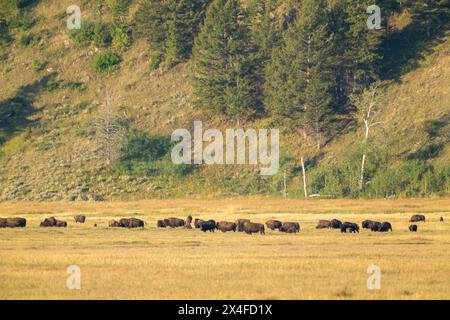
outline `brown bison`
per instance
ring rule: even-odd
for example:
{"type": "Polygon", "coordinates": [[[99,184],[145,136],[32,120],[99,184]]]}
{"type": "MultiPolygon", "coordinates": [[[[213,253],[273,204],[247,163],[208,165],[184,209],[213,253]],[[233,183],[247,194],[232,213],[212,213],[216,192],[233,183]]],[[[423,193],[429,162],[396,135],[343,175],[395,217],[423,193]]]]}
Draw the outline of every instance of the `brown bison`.
{"type": "Polygon", "coordinates": [[[426,219],[424,215],[413,215],[410,219],[409,223],[410,222],[418,222],[423,221],[424,223],[426,219]]]}
{"type": "Polygon", "coordinates": [[[265,223],[267,227],[268,228],[272,230],[278,229],[281,228],[282,224],[282,222],[277,220],[270,220],[265,223]]]}
{"type": "Polygon", "coordinates": [[[191,215],[189,215],[186,220],[186,224],[191,224],[193,219],[191,215]]]}
{"type": "Polygon", "coordinates": [[[114,220],[110,220],[108,223],[108,226],[112,228],[115,227],[120,227],[120,223],[118,221],[114,220]]]}
{"type": "Polygon", "coordinates": [[[340,229],[342,224],[342,222],[341,221],[336,219],[332,219],[331,222],[331,228],[334,229],[340,229]]]}
{"type": "Polygon", "coordinates": [[[85,223],[86,219],[86,216],[82,215],[78,215],[74,216],[74,219],[76,223],[83,223],[81,224],[85,223]]]}
{"type": "Polygon", "coordinates": [[[265,235],[265,228],[263,224],[257,223],[246,222],[245,224],[244,222],[243,228],[245,233],[250,235],[254,233],[258,233],[258,232],[263,235],[264,233],[265,235]]]}
{"type": "Polygon", "coordinates": [[[26,227],[26,219],[22,218],[8,218],[4,219],[0,219],[0,228],[6,228],[4,227],[13,228],[17,228],[17,227],[21,228],[26,227]]]}
{"type": "Polygon", "coordinates": [[[200,227],[200,223],[205,222],[205,220],[200,219],[196,218],[194,221],[194,227],[197,229],[201,228],[200,227]]]}
{"type": "Polygon", "coordinates": [[[144,228],[145,224],[146,223],[142,220],[135,218],[124,218],[119,220],[119,226],[123,228],[136,228],[140,227],[144,228]]]}
{"type": "Polygon", "coordinates": [[[366,220],[362,222],[362,228],[365,229],[371,229],[373,225],[376,222],[371,220],[370,220],[366,220]]]}
{"type": "Polygon", "coordinates": [[[56,220],[55,228],[56,227],[65,227],[63,228],[67,227],[67,222],[65,221],[56,220]]]}
{"type": "Polygon", "coordinates": [[[166,228],[166,225],[164,221],[162,220],[158,220],[157,223],[157,228],[166,228]]]}
{"type": "Polygon", "coordinates": [[[444,218],[442,217],[440,217],[440,222],[444,222],[444,218]]]}
{"type": "Polygon", "coordinates": [[[322,229],[331,228],[331,221],[327,220],[319,220],[318,225],[317,224],[316,229],[322,229]]]}
{"type": "Polygon", "coordinates": [[[217,229],[223,232],[232,232],[230,231],[236,232],[236,228],[237,228],[236,224],[234,223],[224,221],[216,223],[216,227],[217,229]]]}
{"type": "Polygon", "coordinates": [[[391,231],[392,233],[392,225],[388,222],[383,222],[380,227],[379,232],[386,232],[391,231]]]}
{"type": "Polygon", "coordinates": [[[379,222],[373,222],[370,229],[372,232],[376,232],[380,231],[382,224],[379,222]]]}
{"type": "Polygon", "coordinates": [[[413,232],[417,232],[418,228],[418,226],[416,225],[410,225],[409,228],[410,231],[413,232]]]}
{"type": "Polygon", "coordinates": [[[53,217],[49,217],[51,218],[46,218],[40,223],[40,227],[52,227],[56,226],[57,220],[53,217]]]}
{"type": "Polygon", "coordinates": [[[166,226],[173,228],[181,227],[185,226],[185,221],[182,219],[176,218],[170,217],[172,218],[164,219],[166,226]]]}
{"type": "Polygon", "coordinates": [[[235,221],[235,223],[237,227],[237,231],[240,232],[244,232],[244,225],[245,223],[249,223],[251,221],[248,219],[239,219],[235,221]]]}
{"type": "Polygon", "coordinates": [[[296,233],[300,231],[300,227],[299,223],[291,222],[286,222],[282,224],[282,225],[279,229],[280,232],[284,232],[288,233],[288,231],[290,231],[289,233],[296,233]]]}
{"type": "Polygon", "coordinates": [[[213,220],[207,220],[209,221],[200,222],[199,225],[200,230],[204,232],[210,231],[211,232],[215,232],[215,229],[217,229],[216,222],[213,220]]]}
{"type": "Polygon", "coordinates": [[[341,233],[359,233],[359,226],[355,223],[348,222],[344,222],[341,226],[340,231],[341,229],[341,233]]]}

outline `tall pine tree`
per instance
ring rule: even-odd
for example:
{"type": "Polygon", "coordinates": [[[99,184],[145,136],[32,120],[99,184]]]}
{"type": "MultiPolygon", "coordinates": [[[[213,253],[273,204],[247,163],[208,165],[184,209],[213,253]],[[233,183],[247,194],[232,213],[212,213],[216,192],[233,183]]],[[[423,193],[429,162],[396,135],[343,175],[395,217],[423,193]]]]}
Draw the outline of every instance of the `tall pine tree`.
{"type": "Polygon", "coordinates": [[[207,108],[217,113],[233,117],[238,120],[249,118],[257,112],[260,106],[260,96],[256,71],[255,48],[251,42],[250,31],[244,20],[244,13],[239,4],[239,0],[215,0],[208,8],[204,23],[195,42],[193,57],[194,61],[194,67],[193,86],[200,103],[207,108]]]}
{"type": "Polygon", "coordinates": [[[271,115],[283,118],[294,119],[296,125],[307,125],[313,129],[318,147],[320,147],[323,127],[328,115],[332,110],[332,93],[335,83],[332,73],[331,59],[334,39],[328,25],[329,19],[326,0],[305,0],[297,14],[295,23],[289,27],[284,35],[282,46],[274,51],[271,62],[267,69],[266,75],[265,96],[266,107],[271,115]]]}

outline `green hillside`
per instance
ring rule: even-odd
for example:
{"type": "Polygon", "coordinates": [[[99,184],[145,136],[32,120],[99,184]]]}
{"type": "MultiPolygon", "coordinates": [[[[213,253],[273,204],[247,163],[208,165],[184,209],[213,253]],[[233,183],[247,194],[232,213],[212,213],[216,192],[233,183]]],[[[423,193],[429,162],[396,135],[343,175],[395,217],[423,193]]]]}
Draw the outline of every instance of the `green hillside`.
{"type": "MultiPolygon", "coordinates": [[[[334,112],[326,114],[318,149],[312,128],[296,119],[280,118],[275,109],[267,106],[274,101],[260,98],[260,86],[237,88],[223,99],[230,108],[218,114],[205,107],[205,100],[200,98],[193,78],[198,66],[200,39],[202,33],[199,22],[205,9],[201,6],[186,22],[180,17],[178,28],[184,28],[196,36],[179,39],[173,35],[172,24],[164,23],[166,41],[161,45],[156,40],[160,34],[154,30],[157,21],[143,18],[142,4],[150,1],[80,1],[84,30],[77,33],[66,29],[67,9],[73,1],[18,1],[0,0],[0,189],[0,200],[74,201],[182,197],[213,197],[262,194],[282,197],[285,182],[288,197],[304,197],[300,157],[305,159],[309,194],[330,197],[411,197],[448,196],[450,192],[450,45],[448,1],[430,1],[416,9],[400,1],[392,12],[381,44],[384,56],[379,65],[377,79],[385,89],[376,125],[372,129],[369,143],[363,144],[363,127],[357,120],[349,96],[330,102],[334,112]],[[281,155],[279,173],[272,177],[262,177],[254,166],[175,166],[170,159],[170,135],[177,128],[192,128],[194,120],[202,120],[205,128],[280,128],[281,155]],[[98,128],[104,124],[106,116],[121,128],[113,138],[122,146],[105,155],[105,140],[98,128]],[[357,188],[362,153],[368,154],[363,191],[357,188]],[[251,91],[252,100],[247,100],[249,113],[241,113],[242,101],[232,99],[251,91]],[[189,53],[194,44],[194,59],[189,53]],[[113,6],[126,2],[124,8],[113,6]]],[[[289,21],[301,1],[274,1],[269,13],[281,33],[285,31],[282,21],[289,21]]],[[[258,68],[241,76],[250,83],[262,75],[258,68]]],[[[240,5],[252,13],[252,0],[240,5]]],[[[266,86],[276,83],[275,79],[269,83],[272,74],[266,75],[266,86]]],[[[260,48],[254,62],[265,58],[260,48]]],[[[340,1],[329,1],[330,9],[340,1]]],[[[251,32],[248,37],[257,39],[257,34],[251,32]]],[[[271,47],[281,46],[275,40],[271,47]]]]}

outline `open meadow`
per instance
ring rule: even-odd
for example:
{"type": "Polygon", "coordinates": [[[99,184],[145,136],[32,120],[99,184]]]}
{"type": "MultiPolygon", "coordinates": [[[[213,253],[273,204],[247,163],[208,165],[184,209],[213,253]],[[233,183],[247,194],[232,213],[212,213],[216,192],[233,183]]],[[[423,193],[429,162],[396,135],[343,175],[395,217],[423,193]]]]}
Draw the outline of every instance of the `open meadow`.
{"type": "Polygon", "coordinates": [[[384,200],[365,201],[359,200],[277,200],[266,198],[238,198],[226,200],[153,200],[133,202],[33,203],[24,202],[0,204],[0,217],[20,216],[27,219],[27,227],[23,229],[0,229],[0,299],[446,299],[450,298],[450,199],[384,200]],[[269,219],[300,222],[301,233],[286,234],[266,229],[266,235],[255,234],[250,236],[242,233],[204,233],[198,230],[174,229],[156,229],[156,220],[172,216],[185,219],[189,213],[194,217],[229,221],[244,218],[263,223],[269,219]],[[359,223],[366,219],[392,222],[393,233],[373,233],[364,229],[358,234],[342,234],[336,229],[315,230],[318,219],[333,219],[359,223]],[[132,216],[142,219],[148,223],[144,229],[108,228],[108,220],[132,216]],[[66,270],[69,265],[78,265],[81,269],[81,290],[69,290],[66,286],[67,274],[66,270]],[[381,271],[381,290],[367,289],[368,270],[369,265],[379,266],[381,271]],[[39,228],[39,222],[50,215],[69,223],[68,228],[39,228]],[[409,232],[409,217],[417,213],[426,214],[426,223],[418,223],[418,233],[409,232]],[[76,225],[73,219],[74,214],[86,214],[87,223],[76,225]],[[444,216],[444,224],[438,220],[444,216]]]}

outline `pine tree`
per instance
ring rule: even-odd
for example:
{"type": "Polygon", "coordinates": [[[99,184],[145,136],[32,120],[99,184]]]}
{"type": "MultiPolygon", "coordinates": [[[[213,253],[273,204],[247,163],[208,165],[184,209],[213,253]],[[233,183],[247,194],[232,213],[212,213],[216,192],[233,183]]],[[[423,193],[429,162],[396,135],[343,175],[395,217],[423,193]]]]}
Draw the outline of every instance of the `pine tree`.
{"type": "Polygon", "coordinates": [[[331,60],[333,44],[333,36],[328,26],[327,0],[305,0],[297,14],[296,22],[288,28],[283,38],[282,46],[274,51],[272,59],[266,73],[265,97],[266,107],[271,115],[284,118],[295,119],[297,125],[306,124],[313,128],[316,136],[316,140],[319,147],[323,128],[322,127],[327,115],[331,112],[332,92],[335,82],[332,76],[332,69],[331,60]]]}
{"type": "MultiPolygon", "coordinates": [[[[345,63],[348,67],[349,76],[351,83],[351,91],[354,92],[366,87],[372,82],[379,78],[378,64],[381,58],[380,45],[384,31],[378,30],[370,30],[367,26],[367,20],[369,16],[366,9],[373,4],[373,0],[345,0],[346,19],[345,22],[348,26],[348,32],[345,40],[341,42],[341,46],[345,46],[346,53],[345,57],[347,61],[345,63]]],[[[388,13],[382,11],[382,16],[386,22],[388,13]]]]}
{"type": "Polygon", "coordinates": [[[237,0],[215,0],[209,7],[201,30],[195,42],[194,51],[194,70],[193,85],[197,96],[201,104],[214,112],[234,117],[238,119],[247,118],[255,114],[260,106],[255,67],[255,49],[250,40],[250,32],[248,27],[241,18],[244,14],[237,0]]]}
{"type": "Polygon", "coordinates": [[[161,53],[164,57],[166,66],[170,67],[190,57],[195,36],[198,32],[208,6],[211,0],[144,0],[141,5],[135,17],[135,23],[139,34],[145,36],[149,41],[153,49],[161,53]]]}

